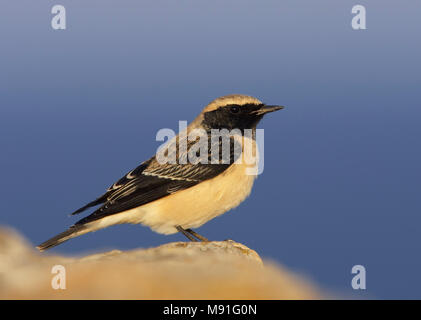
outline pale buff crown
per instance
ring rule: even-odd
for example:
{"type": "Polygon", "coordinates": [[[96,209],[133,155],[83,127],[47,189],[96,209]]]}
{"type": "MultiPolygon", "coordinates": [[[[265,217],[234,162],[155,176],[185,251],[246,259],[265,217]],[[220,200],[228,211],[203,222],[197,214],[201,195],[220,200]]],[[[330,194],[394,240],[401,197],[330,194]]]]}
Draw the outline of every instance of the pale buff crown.
{"type": "Polygon", "coordinates": [[[263,103],[259,100],[251,96],[236,94],[231,94],[233,95],[228,95],[217,98],[211,102],[204,108],[203,112],[206,112],[211,111],[223,106],[234,104],[241,106],[241,105],[250,104],[261,104],[263,103]]]}

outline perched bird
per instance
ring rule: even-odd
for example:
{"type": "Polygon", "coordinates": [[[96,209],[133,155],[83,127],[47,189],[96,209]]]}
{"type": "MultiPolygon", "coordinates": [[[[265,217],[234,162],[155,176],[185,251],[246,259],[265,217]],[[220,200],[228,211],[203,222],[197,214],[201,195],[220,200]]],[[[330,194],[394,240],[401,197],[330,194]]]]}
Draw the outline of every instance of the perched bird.
{"type": "MultiPolygon", "coordinates": [[[[246,173],[247,169],[257,164],[238,160],[244,158],[244,148],[245,142],[251,143],[257,153],[255,134],[247,138],[244,132],[248,129],[255,133],[257,124],[262,118],[264,114],[278,110],[284,107],[266,105],[257,99],[247,95],[228,95],[216,99],[206,106],[196,119],[190,123],[184,136],[197,129],[206,134],[209,142],[212,131],[226,129],[234,132],[236,128],[238,132],[229,138],[230,148],[228,162],[193,163],[189,162],[161,163],[156,155],[141,164],[115,183],[100,197],[72,213],[73,216],[91,207],[101,205],[94,212],[77,222],[67,230],[41,244],[37,248],[41,251],[51,248],[72,238],[116,224],[128,223],[144,225],[159,233],[166,234],[182,233],[192,241],[209,241],[192,230],[212,219],[239,205],[250,193],[256,175],[246,173]],[[234,144],[239,141],[243,143],[239,153],[232,151],[234,144]]],[[[211,147],[221,146],[221,140],[208,143],[206,158],[211,158],[211,147]]],[[[188,142],[186,151],[176,150],[178,159],[192,148],[193,144],[188,142]]],[[[181,145],[181,132],[172,142],[177,148],[181,145]]],[[[168,148],[165,155],[169,155],[168,148]]]]}

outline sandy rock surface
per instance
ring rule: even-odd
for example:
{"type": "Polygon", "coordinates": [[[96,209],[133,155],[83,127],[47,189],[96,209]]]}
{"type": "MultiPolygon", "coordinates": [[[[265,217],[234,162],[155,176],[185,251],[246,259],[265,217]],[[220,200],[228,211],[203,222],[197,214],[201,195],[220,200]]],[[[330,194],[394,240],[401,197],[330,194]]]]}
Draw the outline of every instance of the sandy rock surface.
{"type": "Polygon", "coordinates": [[[124,251],[115,250],[86,256],[74,257],[57,256],[38,252],[17,233],[5,228],[0,228],[0,299],[176,299],[308,299],[321,298],[319,291],[302,278],[276,264],[262,260],[254,250],[234,241],[206,242],[178,242],[170,243],[153,248],[124,251]],[[53,289],[61,286],[66,288],[53,289]]]}

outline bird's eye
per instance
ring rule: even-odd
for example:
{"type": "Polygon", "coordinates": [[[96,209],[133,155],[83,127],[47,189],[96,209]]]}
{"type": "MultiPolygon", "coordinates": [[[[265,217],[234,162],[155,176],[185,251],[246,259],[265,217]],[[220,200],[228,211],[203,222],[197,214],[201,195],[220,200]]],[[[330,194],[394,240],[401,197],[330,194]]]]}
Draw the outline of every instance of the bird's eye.
{"type": "Polygon", "coordinates": [[[230,107],[230,112],[233,113],[238,113],[240,111],[240,107],[236,105],[234,105],[230,107]]]}

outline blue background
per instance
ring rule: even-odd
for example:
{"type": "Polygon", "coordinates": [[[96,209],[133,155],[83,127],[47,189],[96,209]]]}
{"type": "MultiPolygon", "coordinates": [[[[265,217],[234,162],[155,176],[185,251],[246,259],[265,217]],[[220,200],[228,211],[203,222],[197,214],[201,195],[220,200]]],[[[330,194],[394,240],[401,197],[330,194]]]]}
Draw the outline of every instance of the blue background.
{"type": "MultiPolygon", "coordinates": [[[[0,166],[1,224],[15,227],[35,245],[62,231],[77,220],[66,215],[99,195],[114,181],[152,155],[160,144],[154,137],[160,128],[178,129],[178,120],[192,120],[209,101],[221,95],[239,93],[253,95],[268,103],[286,105],[286,109],[264,119],[260,127],[265,129],[265,169],[256,182],[252,195],[235,210],[209,222],[197,231],[211,239],[234,239],[310,278],[323,287],[345,296],[385,298],[420,298],[421,243],[420,150],[421,124],[421,5],[420,1],[213,1],[51,1],[7,0],[0,3],[0,166]],[[357,264],[365,265],[367,272],[367,290],[357,292],[351,289],[351,267],[357,264]],[[367,30],[354,31],[351,27],[351,7],[361,3],[367,8],[367,30]],[[51,7],[56,4],[65,5],[67,12],[67,30],[52,30],[51,25],[51,7]]],[[[125,249],[154,246],[168,242],[184,240],[182,235],[163,236],[136,225],[120,225],[76,238],[56,248],[55,252],[74,254],[114,248],[125,249]]]]}

